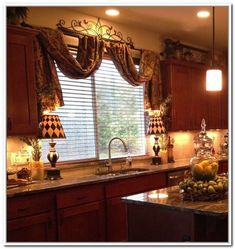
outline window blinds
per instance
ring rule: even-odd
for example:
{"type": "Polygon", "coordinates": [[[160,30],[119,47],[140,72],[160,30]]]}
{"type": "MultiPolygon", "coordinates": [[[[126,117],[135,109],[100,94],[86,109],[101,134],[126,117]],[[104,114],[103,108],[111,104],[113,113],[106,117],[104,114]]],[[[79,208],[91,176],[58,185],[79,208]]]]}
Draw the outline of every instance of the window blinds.
{"type": "MultiPolygon", "coordinates": [[[[123,139],[128,145],[130,155],[141,155],[145,154],[144,110],[144,100],[143,86],[138,87],[134,87],[129,84],[122,78],[111,60],[103,59],[100,67],[93,76],[85,79],[76,80],[67,78],[57,69],[58,74],[62,89],[64,101],[65,105],[52,113],[59,115],[66,135],[66,139],[57,139],[56,149],[60,156],[59,161],[81,160],[88,159],[104,159],[108,157],[108,144],[111,138],[117,136],[123,139]]],[[[115,141],[112,145],[112,157],[122,157],[127,155],[120,141],[115,141]]],[[[43,158],[44,162],[48,162],[46,156],[49,150],[48,140],[42,140],[42,144],[43,158]]]]}

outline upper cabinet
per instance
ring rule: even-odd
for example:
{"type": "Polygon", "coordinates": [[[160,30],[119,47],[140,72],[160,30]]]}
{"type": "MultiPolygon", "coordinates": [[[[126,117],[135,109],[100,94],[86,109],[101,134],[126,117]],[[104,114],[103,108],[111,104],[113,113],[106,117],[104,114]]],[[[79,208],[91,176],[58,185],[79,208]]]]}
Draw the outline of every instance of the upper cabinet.
{"type": "Polygon", "coordinates": [[[15,26],[12,25],[7,28],[7,136],[30,135],[36,135],[38,131],[38,126],[37,103],[35,84],[35,67],[34,58],[33,41],[37,33],[29,29],[15,26]]]}
{"type": "Polygon", "coordinates": [[[228,90],[226,77],[227,73],[223,68],[223,73],[224,77],[223,82],[223,90],[218,92],[208,92],[205,87],[206,69],[207,69],[204,65],[175,60],[174,59],[161,62],[163,89],[164,97],[170,94],[172,97],[169,128],[170,131],[177,131],[196,130],[200,129],[201,120],[205,118],[207,126],[206,129],[228,129],[228,90]]]}

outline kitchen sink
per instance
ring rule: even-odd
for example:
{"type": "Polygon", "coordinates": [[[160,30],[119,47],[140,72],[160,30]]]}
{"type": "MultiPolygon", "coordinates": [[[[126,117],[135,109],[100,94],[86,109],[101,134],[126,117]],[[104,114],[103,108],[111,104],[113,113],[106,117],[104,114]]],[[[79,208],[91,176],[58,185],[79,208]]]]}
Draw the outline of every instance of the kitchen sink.
{"type": "Polygon", "coordinates": [[[148,169],[142,168],[132,168],[128,169],[114,170],[110,172],[97,172],[96,175],[103,176],[117,176],[121,175],[134,174],[142,172],[148,171],[148,169]]]}

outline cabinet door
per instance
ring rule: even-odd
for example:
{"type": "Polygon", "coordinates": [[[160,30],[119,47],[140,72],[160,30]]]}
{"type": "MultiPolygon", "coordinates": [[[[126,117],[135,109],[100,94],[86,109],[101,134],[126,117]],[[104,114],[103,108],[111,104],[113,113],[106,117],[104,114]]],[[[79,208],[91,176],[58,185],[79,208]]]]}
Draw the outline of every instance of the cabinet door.
{"type": "Polygon", "coordinates": [[[218,174],[227,173],[228,173],[228,161],[224,160],[226,161],[219,161],[219,163],[218,174]]]}
{"type": "Polygon", "coordinates": [[[219,92],[212,92],[206,91],[206,67],[202,65],[194,64],[173,60],[162,62],[163,93],[165,97],[170,94],[172,95],[169,130],[171,131],[188,130],[200,130],[201,119],[205,118],[207,126],[206,129],[213,129],[228,128],[228,103],[227,74],[226,70],[223,70],[223,90],[219,92]]]}
{"type": "Polygon", "coordinates": [[[122,202],[121,197],[114,197],[116,198],[111,198],[107,200],[107,229],[108,227],[107,232],[108,241],[111,242],[126,242],[128,239],[127,219],[126,208],[126,204],[122,202]]]}
{"type": "Polygon", "coordinates": [[[205,68],[199,67],[195,67],[193,68],[192,69],[192,92],[191,113],[191,117],[190,130],[200,130],[201,128],[201,123],[203,118],[206,119],[206,123],[207,121],[207,113],[208,111],[206,97],[206,72],[205,68]]]}
{"type": "Polygon", "coordinates": [[[7,37],[7,135],[36,135],[38,131],[37,104],[35,85],[34,58],[33,47],[33,43],[34,35],[29,32],[25,32],[24,29],[16,28],[8,28],[7,37]]]}
{"type": "Polygon", "coordinates": [[[166,177],[165,173],[160,173],[158,174],[133,178],[129,179],[125,179],[110,183],[106,186],[107,210],[106,208],[107,218],[107,242],[123,242],[127,241],[128,235],[127,216],[126,209],[126,205],[121,198],[125,196],[138,193],[161,188],[166,187],[166,177]]]}
{"type": "Polygon", "coordinates": [[[171,91],[172,97],[171,120],[171,130],[187,130],[190,128],[191,116],[192,109],[191,108],[192,99],[191,97],[192,93],[192,89],[190,81],[191,77],[191,69],[190,67],[186,67],[181,65],[174,64],[172,65],[171,76],[171,91]]]}
{"type": "Polygon", "coordinates": [[[58,237],[60,242],[96,242],[105,241],[105,223],[104,206],[103,202],[94,202],[88,204],[77,206],[72,207],[58,210],[58,237]]]}
{"type": "Polygon", "coordinates": [[[223,73],[223,81],[221,97],[221,128],[224,129],[228,129],[228,75],[227,68],[224,68],[223,73]]]}
{"type": "Polygon", "coordinates": [[[47,212],[49,213],[44,213],[36,215],[16,219],[8,220],[7,225],[7,242],[51,242],[56,241],[56,233],[55,218],[53,212],[47,212]]]}

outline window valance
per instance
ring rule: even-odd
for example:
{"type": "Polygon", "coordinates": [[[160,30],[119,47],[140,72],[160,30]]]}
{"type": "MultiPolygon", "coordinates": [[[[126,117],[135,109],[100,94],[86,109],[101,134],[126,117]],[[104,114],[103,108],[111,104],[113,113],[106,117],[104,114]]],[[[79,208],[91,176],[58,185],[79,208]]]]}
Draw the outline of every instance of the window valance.
{"type": "Polygon", "coordinates": [[[156,109],[161,101],[162,95],[162,91],[160,71],[160,64],[159,55],[152,51],[148,50],[143,50],[141,54],[139,69],[138,72],[136,68],[129,48],[125,43],[107,42],[95,36],[84,36],[79,39],[77,54],[76,58],[70,53],[63,39],[63,34],[60,30],[56,29],[37,27],[32,27],[39,31],[38,39],[35,43],[36,63],[36,76],[38,96],[38,101],[41,113],[46,110],[54,111],[57,106],[63,106],[63,102],[62,93],[55,67],[54,61],[55,61],[60,70],[68,77],[78,79],[89,77],[92,74],[99,68],[102,60],[105,48],[117,69],[125,80],[133,86],[137,86],[145,84],[145,109],[149,108],[156,109]]]}

